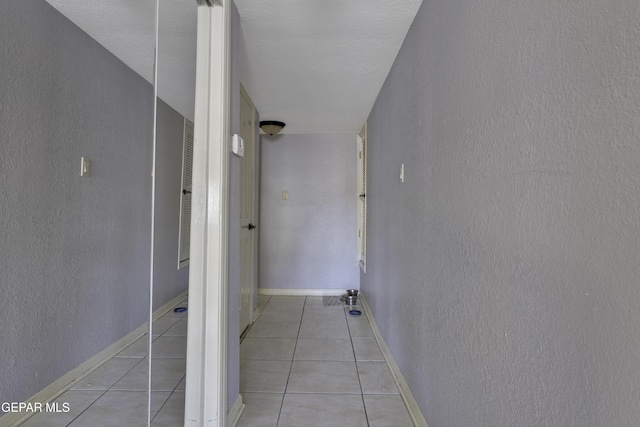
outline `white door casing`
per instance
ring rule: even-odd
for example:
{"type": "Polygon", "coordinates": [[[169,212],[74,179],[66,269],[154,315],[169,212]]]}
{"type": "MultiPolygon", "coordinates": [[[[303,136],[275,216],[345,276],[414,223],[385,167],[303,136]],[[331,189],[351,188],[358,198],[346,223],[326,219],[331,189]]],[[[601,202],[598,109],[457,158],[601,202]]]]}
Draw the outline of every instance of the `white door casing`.
{"type": "Polygon", "coordinates": [[[205,426],[226,427],[227,403],[227,328],[229,183],[228,173],[230,152],[228,135],[229,125],[229,44],[230,2],[226,0],[198,0],[197,23],[196,95],[195,101],[192,206],[186,377],[185,400],[185,426],[201,427],[205,426]]]}
{"type": "Polygon", "coordinates": [[[358,200],[358,246],[357,257],[362,271],[366,273],[366,219],[367,205],[366,201],[367,183],[367,150],[366,121],[361,131],[357,136],[357,147],[358,155],[357,172],[358,180],[357,184],[358,200]]]}
{"type": "Polygon", "coordinates": [[[239,329],[242,333],[251,322],[253,310],[254,291],[253,287],[254,281],[254,252],[256,227],[255,218],[255,190],[254,186],[255,178],[255,108],[245,90],[241,86],[240,101],[240,135],[244,141],[244,157],[240,157],[240,272],[240,322],[239,329]]]}

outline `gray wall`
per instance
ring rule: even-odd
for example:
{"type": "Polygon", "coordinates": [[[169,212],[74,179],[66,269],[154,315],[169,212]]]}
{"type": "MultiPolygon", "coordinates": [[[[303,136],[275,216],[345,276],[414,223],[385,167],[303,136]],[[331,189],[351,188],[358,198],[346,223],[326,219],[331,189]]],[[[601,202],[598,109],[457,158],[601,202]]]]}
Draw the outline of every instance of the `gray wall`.
{"type": "Polygon", "coordinates": [[[600,0],[516,2],[493,0],[447,2],[425,0],[369,117],[368,272],[362,275],[362,287],[379,326],[431,427],[470,426],[637,426],[640,419],[640,174],[640,79],[640,38],[637,3],[620,1],[603,4],[600,0]],[[398,182],[401,163],[405,163],[405,184],[398,182]]]}
{"type": "MultiPolygon", "coordinates": [[[[0,260],[0,401],[22,401],[147,321],[149,279],[152,110],[153,91],[150,85],[43,1],[0,1],[0,187],[3,193],[0,208],[0,239],[3,245],[0,260]],[[80,156],[91,158],[91,176],[79,177],[80,156]]],[[[182,122],[177,113],[160,104],[159,159],[172,170],[158,169],[159,210],[168,209],[169,216],[178,212],[177,196],[163,193],[176,191],[170,178],[180,166],[170,163],[182,141],[162,141],[182,133],[173,128],[182,122]]],[[[157,305],[186,289],[186,270],[176,272],[177,235],[164,234],[157,235],[158,248],[172,247],[171,263],[156,271],[157,305]]],[[[169,217],[159,216],[159,226],[178,230],[169,217]]],[[[159,253],[155,264],[161,264],[164,256],[159,253]]]]}
{"type": "Polygon", "coordinates": [[[356,135],[284,135],[273,136],[261,135],[260,242],[259,254],[260,266],[259,288],[311,289],[345,289],[359,286],[357,248],[356,135]],[[289,200],[282,200],[281,191],[288,191],[289,200]]]}

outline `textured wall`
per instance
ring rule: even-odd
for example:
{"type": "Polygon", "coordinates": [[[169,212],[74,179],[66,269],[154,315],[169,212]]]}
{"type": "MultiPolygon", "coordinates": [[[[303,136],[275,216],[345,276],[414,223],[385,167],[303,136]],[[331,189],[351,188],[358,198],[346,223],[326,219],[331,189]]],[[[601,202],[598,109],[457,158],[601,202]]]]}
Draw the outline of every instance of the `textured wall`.
{"type": "Polygon", "coordinates": [[[369,118],[369,165],[367,273],[362,275],[362,287],[379,326],[431,427],[474,426],[637,426],[640,419],[640,253],[640,76],[640,10],[637,2],[586,0],[578,2],[481,0],[477,1],[424,1],[369,118]],[[404,185],[398,180],[401,162],[406,166],[404,185]]]}
{"type": "Polygon", "coordinates": [[[356,139],[354,135],[281,135],[273,136],[261,135],[261,152],[260,261],[259,288],[323,289],[328,288],[348,289],[359,286],[357,255],[356,139]],[[289,200],[282,200],[281,191],[288,191],[289,200]]]}
{"type": "MultiPolygon", "coordinates": [[[[147,318],[150,236],[152,87],[42,0],[0,2],[0,187],[2,191],[0,234],[2,253],[0,260],[0,385],[0,401],[19,401],[29,397],[65,373],[145,322],[147,318]],[[80,156],[91,159],[91,175],[83,178],[79,177],[80,156]]],[[[162,122],[159,127],[159,139],[178,134],[172,124],[182,121],[160,103],[162,122]]],[[[174,296],[186,288],[186,283],[157,283],[156,290],[162,299],[174,296]]],[[[158,236],[159,248],[164,238],[174,253],[169,269],[176,269],[177,236],[158,236]]],[[[177,212],[179,208],[174,196],[159,196],[159,207],[177,212]]],[[[159,157],[172,156],[175,149],[159,141],[159,157]]],[[[163,170],[158,170],[159,192],[169,185],[163,170]]],[[[160,268],[155,276],[185,274],[160,268]]]]}

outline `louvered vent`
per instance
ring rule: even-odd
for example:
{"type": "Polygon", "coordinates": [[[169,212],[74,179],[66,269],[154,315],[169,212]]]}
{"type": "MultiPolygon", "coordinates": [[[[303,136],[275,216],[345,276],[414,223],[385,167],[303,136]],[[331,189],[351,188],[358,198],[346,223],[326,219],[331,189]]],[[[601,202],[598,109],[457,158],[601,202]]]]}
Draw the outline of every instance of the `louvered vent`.
{"type": "Polygon", "coordinates": [[[190,234],[192,191],[193,146],[194,138],[193,123],[185,119],[184,131],[183,148],[182,188],[181,197],[180,228],[179,237],[179,267],[187,265],[190,257],[190,234]]]}

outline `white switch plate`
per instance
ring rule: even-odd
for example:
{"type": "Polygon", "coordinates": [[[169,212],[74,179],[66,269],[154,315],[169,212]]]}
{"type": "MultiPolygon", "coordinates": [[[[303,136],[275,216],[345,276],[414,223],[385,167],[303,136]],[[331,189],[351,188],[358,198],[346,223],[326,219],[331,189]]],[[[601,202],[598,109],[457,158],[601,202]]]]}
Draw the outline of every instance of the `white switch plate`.
{"type": "Polygon", "coordinates": [[[404,183],[404,163],[401,164],[400,179],[401,183],[404,183]]]}
{"type": "Polygon", "coordinates": [[[288,191],[282,191],[282,200],[288,200],[288,191]]]}
{"type": "Polygon", "coordinates": [[[244,155],[244,142],[242,138],[237,134],[234,134],[232,138],[232,152],[239,157],[243,157],[244,155]]]}
{"type": "Polygon", "coordinates": [[[89,171],[90,163],[89,159],[85,157],[81,157],[81,169],[80,176],[89,176],[89,171]]]}

